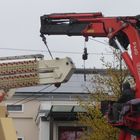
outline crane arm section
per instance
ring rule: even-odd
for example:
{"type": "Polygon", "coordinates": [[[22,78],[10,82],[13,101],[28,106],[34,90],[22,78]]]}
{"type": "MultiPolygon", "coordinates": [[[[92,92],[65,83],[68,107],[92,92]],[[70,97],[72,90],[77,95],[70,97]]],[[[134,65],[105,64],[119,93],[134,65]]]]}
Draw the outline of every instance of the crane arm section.
{"type": "Polygon", "coordinates": [[[75,69],[75,66],[71,59],[69,58],[68,57],[59,59],[59,58],[52,60],[45,60],[42,55],[36,54],[38,55],[32,55],[5,57],[1,57],[0,60],[0,93],[3,95],[5,95],[2,93],[6,93],[7,94],[6,96],[1,96],[0,101],[3,100],[4,97],[11,97],[12,94],[14,94],[14,90],[10,90],[17,88],[35,86],[40,85],[53,84],[57,86],[61,85],[60,84],[68,81],[73,73],[75,69]]]}
{"type": "Polygon", "coordinates": [[[139,27],[139,16],[131,17],[105,17],[101,14],[103,13],[75,13],[71,14],[53,14],[41,16],[41,28],[40,30],[41,34],[55,35],[59,35],[78,36],[83,36],[88,37],[86,36],[99,37],[107,37],[111,38],[114,34],[117,35],[119,31],[120,31],[125,28],[128,24],[126,23],[129,23],[134,26],[139,27]]]}

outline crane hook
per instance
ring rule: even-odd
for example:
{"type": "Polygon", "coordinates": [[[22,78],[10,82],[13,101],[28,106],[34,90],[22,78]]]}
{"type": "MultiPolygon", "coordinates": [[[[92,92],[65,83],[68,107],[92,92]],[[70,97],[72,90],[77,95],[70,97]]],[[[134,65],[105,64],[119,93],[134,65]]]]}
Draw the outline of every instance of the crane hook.
{"type": "Polygon", "coordinates": [[[84,50],[84,54],[83,52],[82,58],[83,60],[87,60],[88,58],[87,48],[85,46],[84,50]]]}

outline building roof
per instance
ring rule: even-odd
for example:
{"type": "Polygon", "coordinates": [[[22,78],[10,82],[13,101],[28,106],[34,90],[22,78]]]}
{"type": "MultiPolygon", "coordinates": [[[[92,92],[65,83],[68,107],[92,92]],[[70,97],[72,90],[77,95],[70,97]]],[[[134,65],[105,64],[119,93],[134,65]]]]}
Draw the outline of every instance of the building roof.
{"type": "Polygon", "coordinates": [[[60,87],[56,89],[56,87],[52,85],[52,86],[47,85],[43,85],[31,87],[24,88],[20,88],[16,90],[16,95],[23,94],[27,94],[31,93],[29,94],[36,93],[50,93],[51,91],[51,94],[57,93],[62,94],[68,94],[66,93],[71,94],[78,93],[82,94],[83,93],[88,93],[90,92],[88,91],[93,89],[91,82],[91,79],[94,73],[95,74],[105,74],[106,70],[104,69],[76,69],[75,73],[74,73],[69,81],[65,83],[61,84],[61,86],[60,87]],[[86,80],[84,75],[84,74],[86,75],[86,80]],[[90,90],[87,90],[88,89],[90,90]]]}

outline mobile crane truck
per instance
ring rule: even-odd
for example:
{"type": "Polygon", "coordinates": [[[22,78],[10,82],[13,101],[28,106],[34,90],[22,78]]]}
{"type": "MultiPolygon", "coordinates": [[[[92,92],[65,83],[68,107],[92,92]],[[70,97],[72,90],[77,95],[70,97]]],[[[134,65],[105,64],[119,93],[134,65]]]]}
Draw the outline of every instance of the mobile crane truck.
{"type": "Polygon", "coordinates": [[[120,133],[119,140],[140,140],[140,15],[136,16],[132,16],[110,17],[104,17],[100,12],[98,13],[64,13],[50,14],[41,16],[41,26],[40,30],[41,36],[44,40],[46,34],[47,35],[60,35],[77,36],[81,36],[85,37],[86,42],[87,41],[89,36],[90,37],[105,37],[109,38],[109,44],[115,48],[120,50],[121,51],[121,55],[125,62],[131,74],[134,78],[136,84],[136,88],[135,99],[137,103],[135,104],[131,103],[130,106],[131,108],[128,113],[126,113],[123,117],[123,121],[122,123],[110,124],[121,129],[120,133]],[[127,51],[129,45],[130,45],[131,57],[127,51]]]}
{"type": "MultiPolygon", "coordinates": [[[[59,58],[51,60],[45,60],[43,55],[39,54],[35,54],[37,55],[26,55],[18,56],[4,57],[0,57],[0,102],[1,102],[6,99],[12,97],[15,92],[15,88],[27,87],[40,85],[53,84],[57,87],[59,87],[61,83],[67,82],[69,80],[75,69],[75,66],[70,58],[66,58],[60,59],[59,58]]],[[[17,140],[16,131],[13,125],[12,120],[11,118],[7,117],[7,113],[5,108],[4,106],[0,106],[0,140],[17,140]]]]}

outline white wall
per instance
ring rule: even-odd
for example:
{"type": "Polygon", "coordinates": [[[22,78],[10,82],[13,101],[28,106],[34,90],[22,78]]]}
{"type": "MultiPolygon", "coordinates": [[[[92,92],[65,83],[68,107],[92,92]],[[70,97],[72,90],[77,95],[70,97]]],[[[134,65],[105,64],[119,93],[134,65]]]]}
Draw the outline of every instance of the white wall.
{"type": "Polygon", "coordinates": [[[41,117],[40,119],[39,128],[39,140],[49,140],[50,133],[49,130],[49,126],[50,126],[48,121],[41,121],[41,117]]]}

